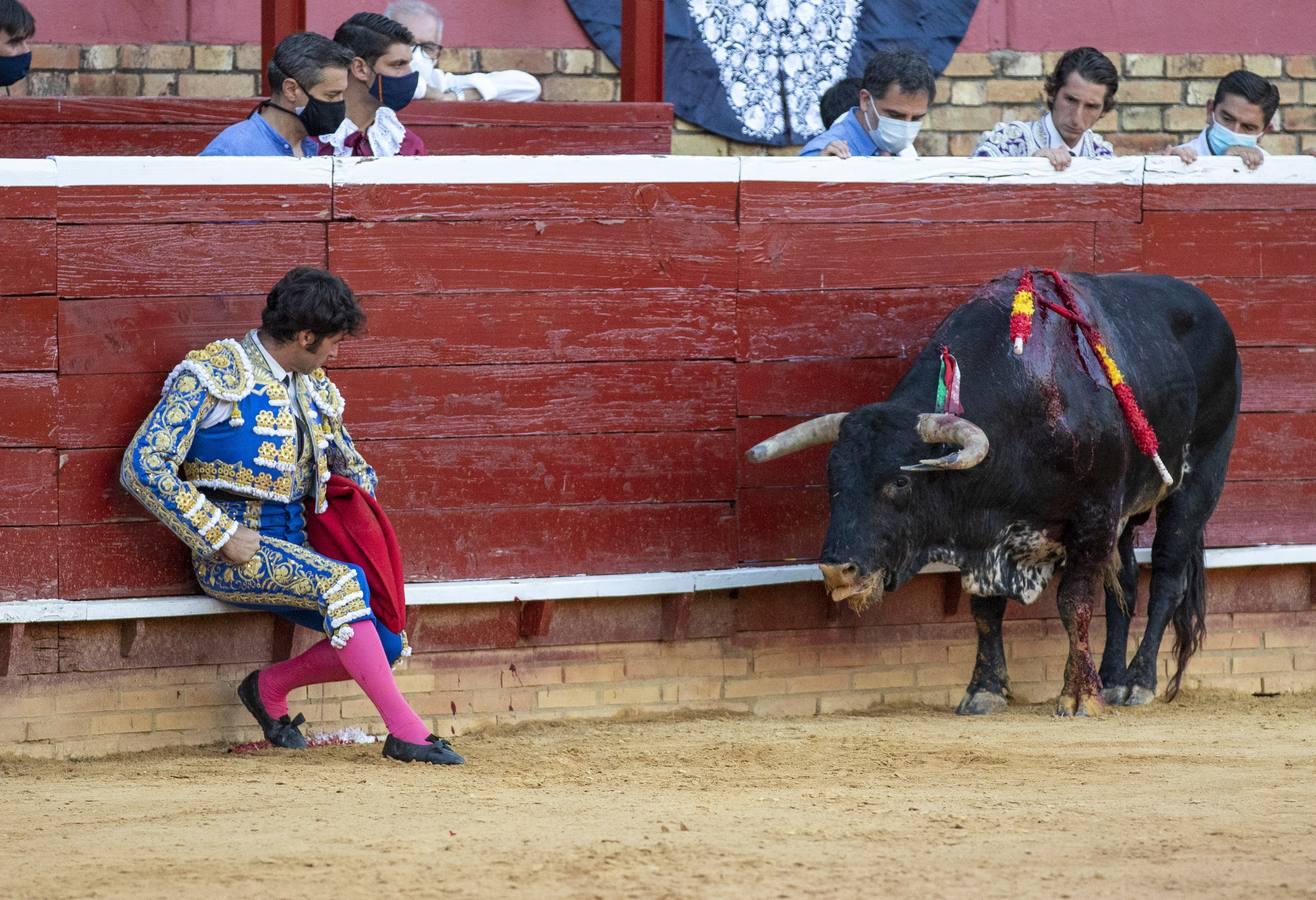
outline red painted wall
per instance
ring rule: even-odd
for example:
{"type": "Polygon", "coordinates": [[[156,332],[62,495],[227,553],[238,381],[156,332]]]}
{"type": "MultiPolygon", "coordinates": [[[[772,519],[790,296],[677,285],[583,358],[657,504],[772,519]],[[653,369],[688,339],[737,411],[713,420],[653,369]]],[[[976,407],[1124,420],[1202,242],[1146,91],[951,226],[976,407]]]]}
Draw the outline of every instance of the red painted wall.
{"type": "MultiPolygon", "coordinates": [[[[996,49],[1047,50],[1090,44],[1116,52],[1155,52],[1310,53],[1316,45],[1316,21],[1310,0],[1275,0],[1243,6],[1235,0],[1205,0],[1169,5],[1183,8],[1178,14],[1149,0],[981,0],[962,49],[973,51],[996,49]]],[[[259,40],[259,0],[95,0],[27,0],[38,20],[38,40],[53,42],[98,43],[192,41],[222,43],[259,40]]],[[[563,0],[433,0],[447,20],[446,42],[452,46],[497,47],[587,47],[590,43],[563,0]]],[[[387,4],[369,0],[308,0],[309,27],[327,33],[355,11],[381,9],[387,4]]]]}
{"type": "Polygon", "coordinates": [[[1206,287],[1230,317],[1240,341],[1245,375],[1242,423],[1226,491],[1207,532],[1210,546],[1315,542],[1316,317],[1308,300],[1316,221],[1316,190],[1309,186],[1199,187],[717,183],[436,185],[165,188],[147,187],[0,188],[0,304],[14,337],[0,354],[0,470],[8,474],[0,506],[0,598],[168,595],[193,590],[183,548],[117,487],[114,470],[123,447],[157,396],[164,373],[190,348],[251,326],[268,286],[293,264],[327,264],[351,283],[370,314],[369,335],[346,345],[334,375],[348,398],[348,425],[382,475],[380,495],[401,535],[409,579],[428,580],[713,568],[813,557],[819,549],[827,511],[822,447],[787,461],[751,468],[740,451],[798,419],[883,398],[944,314],[986,279],[1021,263],[1089,271],[1139,270],[1180,275],[1206,287]],[[880,246],[881,266],[855,265],[880,246]]]}

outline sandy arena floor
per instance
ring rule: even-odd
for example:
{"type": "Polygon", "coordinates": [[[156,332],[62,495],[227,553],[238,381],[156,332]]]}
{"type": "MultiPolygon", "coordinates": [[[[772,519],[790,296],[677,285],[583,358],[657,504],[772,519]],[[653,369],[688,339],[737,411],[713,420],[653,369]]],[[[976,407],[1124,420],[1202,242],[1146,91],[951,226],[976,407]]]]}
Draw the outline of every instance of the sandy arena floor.
{"type": "Polygon", "coordinates": [[[464,738],[457,745],[471,762],[459,770],[410,767],[380,759],[378,746],[232,755],[213,749],[67,763],[0,761],[0,898],[361,897],[973,897],[1316,897],[1316,694],[1265,699],[1189,694],[1173,705],[1115,712],[1098,721],[1056,721],[1045,706],[1017,708],[998,718],[966,720],[939,709],[913,708],[804,720],[717,717],[532,726],[464,738]]]}

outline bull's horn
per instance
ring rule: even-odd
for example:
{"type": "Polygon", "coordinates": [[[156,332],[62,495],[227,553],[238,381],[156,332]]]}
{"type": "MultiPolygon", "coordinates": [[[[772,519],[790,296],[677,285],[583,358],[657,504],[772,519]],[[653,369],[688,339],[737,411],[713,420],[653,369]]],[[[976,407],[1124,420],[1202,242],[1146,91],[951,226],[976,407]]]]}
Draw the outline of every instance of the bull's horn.
{"type": "Polygon", "coordinates": [[[833,413],[806,421],[779,433],[759,443],[746,452],[746,456],[751,462],[760,463],[803,450],[816,445],[834,442],[838,437],[842,421],[848,413],[833,413]]]}
{"type": "Polygon", "coordinates": [[[982,462],[989,452],[989,441],[982,429],[966,419],[947,414],[920,414],[916,429],[923,440],[930,444],[948,444],[956,445],[962,448],[941,458],[921,460],[919,464],[902,466],[902,471],[960,470],[972,468],[982,462]]]}

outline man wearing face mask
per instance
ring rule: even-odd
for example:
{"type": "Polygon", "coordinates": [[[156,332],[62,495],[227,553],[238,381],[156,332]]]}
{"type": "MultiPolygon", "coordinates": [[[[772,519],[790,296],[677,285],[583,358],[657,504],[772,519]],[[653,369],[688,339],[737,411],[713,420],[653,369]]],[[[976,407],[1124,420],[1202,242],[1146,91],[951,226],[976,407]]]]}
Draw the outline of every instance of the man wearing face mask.
{"type": "Polygon", "coordinates": [[[808,142],[801,152],[801,156],[835,156],[841,158],[856,156],[885,156],[918,157],[913,144],[936,93],[935,78],[925,59],[912,51],[878,51],[866,66],[859,95],[859,104],[840,117],[825,131],[808,142]]]}
{"type": "Polygon", "coordinates": [[[1207,103],[1207,127],[1192,141],[1166,149],[1167,154],[1177,156],[1186,164],[1191,164],[1200,156],[1220,156],[1231,155],[1241,157],[1248,169],[1255,169],[1263,163],[1267,154],[1257,144],[1268,128],[1279,105],[1279,92],[1277,87],[1264,78],[1244,70],[1235,70],[1224,77],[1218,84],[1213,100],[1207,103]]]}
{"type": "Polygon", "coordinates": [[[348,50],[352,56],[346,95],[347,117],[333,134],[322,136],[320,151],[321,155],[376,157],[425,155],[423,140],[399,122],[396,113],[412,102],[420,75],[412,69],[413,34],[398,22],[376,13],[358,13],[347,20],[335,31],[334,40],[348,50]]]}
{"type": "Polygon", "coordinates": [[[1045,82],[1044,89],[1048,112],[1039,120],[998,123],[992,131],[983,133],[972,155],[976,157],[1043,157],[1058,171],[1068,168],[1074,157],[1098,159],[1115,157],[1112,145],[1090,130],[1103,115],[1113,109],[1119,85],[1118,72],[1109,58],[1092,47],[1081,47],[1065,52],[1045,82]]]}
{"type": "Polygon", "coordinates": [[[8,96],[10,87],[25,78],[30,68],[32,54],[29,42],[35,31],[35,21],[30,12],[16,0],[0,0],[0,85],[8,96]]]}
{"type": "Polygon", "coordinates": [[[261,102],[249,118],[226,128],[202,151],[201,156],[278,156],[311,157],[318,155],[320,146],[314,136],[333,133],[345,117],[345,94],[348,83],[347,70],[352,61],[352,52],[319,34],[304,32],[288,36],[278,44],[267,68],[267,74],[272,90],[270,98],[261,102]]]}

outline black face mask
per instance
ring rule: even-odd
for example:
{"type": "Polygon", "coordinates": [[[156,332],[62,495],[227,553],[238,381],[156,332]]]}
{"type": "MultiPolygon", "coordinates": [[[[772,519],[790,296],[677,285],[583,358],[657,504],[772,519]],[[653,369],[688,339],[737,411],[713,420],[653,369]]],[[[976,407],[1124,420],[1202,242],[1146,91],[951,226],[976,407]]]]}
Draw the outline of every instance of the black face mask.
{"type": "Polygon", "coordinates": [[[342,123],[346,115],[346,101],[329,102],[320,100],[312,96],[307,92],[308,102],[298,115],[309,135],[317,137],[334,133],[342,123]]]}
{"type": "Polygon", "coordinates": [[[31,51],[14,57],[0,57],[0,87],[7,87],[18,82],[26,76],[30,66],[32,56],[31,51]]]}

